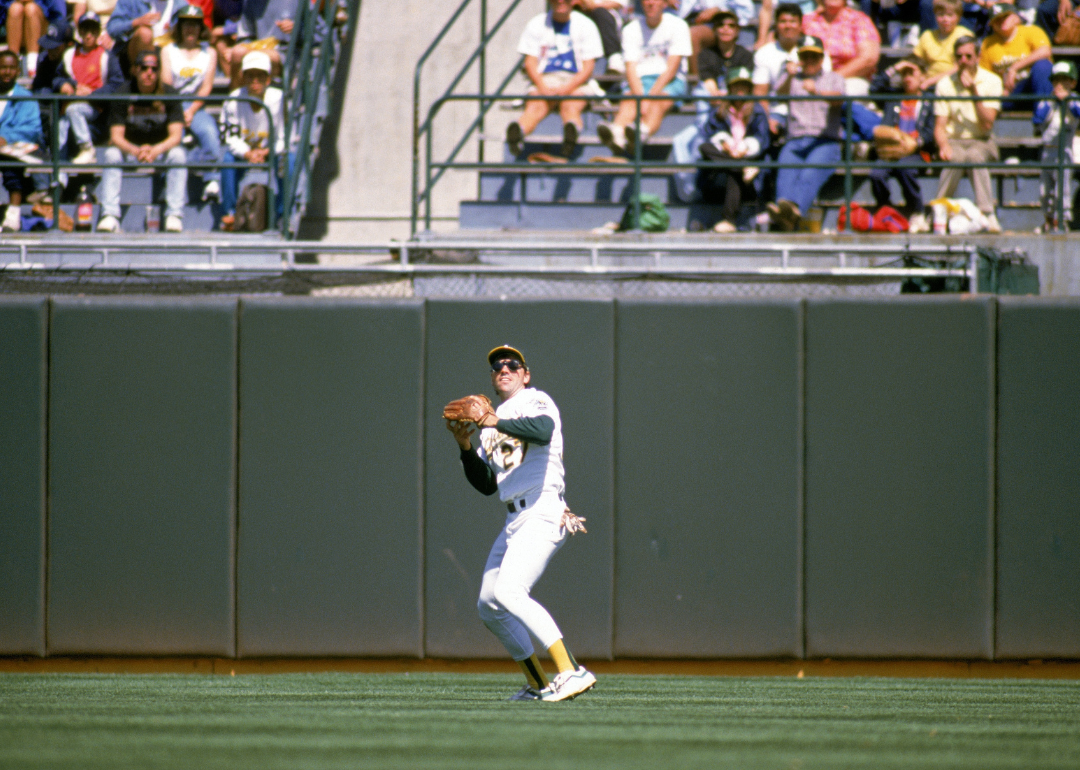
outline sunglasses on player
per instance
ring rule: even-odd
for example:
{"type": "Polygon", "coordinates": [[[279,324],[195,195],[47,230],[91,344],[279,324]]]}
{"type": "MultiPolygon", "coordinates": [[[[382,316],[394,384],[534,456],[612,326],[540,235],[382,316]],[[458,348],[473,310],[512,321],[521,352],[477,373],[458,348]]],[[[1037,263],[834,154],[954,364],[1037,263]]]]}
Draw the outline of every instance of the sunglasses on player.
{"type": "Polygon", "coordinates": [[[494,362],[490,365],[493,372],[501,372],[504,367],[509,369],[512,372],[516,372],[526,367],[519,360],[511,359],[503,359],[494,362]]]}

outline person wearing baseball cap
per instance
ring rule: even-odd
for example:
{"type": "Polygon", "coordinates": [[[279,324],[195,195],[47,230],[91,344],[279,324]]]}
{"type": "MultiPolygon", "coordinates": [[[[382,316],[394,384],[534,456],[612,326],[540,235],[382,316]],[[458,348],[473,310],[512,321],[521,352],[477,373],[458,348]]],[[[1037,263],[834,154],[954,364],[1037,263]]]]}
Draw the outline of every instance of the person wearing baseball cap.
{"type": "Polygon", "coordinates": [[[803,96],[821,96],[821,100],[800,100],[789,103],[788,138],[777,159],[782,164],[777,175],[777,201],[767,206],[773,222],[784,232],[798,229],[821,188],[833,173],[832,167],[810,168],[812,164],[837,164],[841,159],[842,134],[840,97],[845,94],[845,78],[835,70],[826,73],[823,68],[825,46],[820,38],[808,34],[799,45],[799,64],[789,63],[786,74],[776,91],[780,95],[803,96]]]}
{"type": "MultiPolygon", "coordinates": [[[[1045,31],[1034,25],[1024,24],[1011,3],[998,3],[992,6],[990,24],[992,31],[982,42],[979,60],[979,66],[997,74],[1002,80],[1005,95],[1012,96],[1024,94],[1049,95],[1053,89],[1050,80],[1052,65],[1051,43],[1045,31]]],[[[1028,101],[1014,101],[1003,104],[1005,109],[1030,111],[1035,103],[1028,101]]]]}
{"type": "MultiPolygon", "coordinates": [[[[720,207],[720,219],[712,225],[715,233],[732,233],[736,231],[736,219],[743,200],[753,198],[755,193],[752,183],[757,176],[758,168],[750,162],[762,157],[769,144],[769,129],[768,116],[761,104],[752,98],[753,85],[751,71],[743,66],[728,71],[726,80],[727,98],[719,102],[701,132],[704,139],[700,146],[701,159],[711,162],[738,160],[749,163],[744,168],[701,167],[697,175],[696,184],[703,201],[720,207]]],[[[690,229],[706,224],[692,221],[690,229]]]]}
{"type": "MultiPolygon", "coordinates": [[[[160,77],[161,61],[156,49],[139,51],[133,62],[131,79],[116,92],[116,100],[111,102],[108,120],[110,143],[105,152],[105,162],[109,164],[165,162],[168,166],[166,182],[165,232],[182,232],[188,170],[186,154],[181,144],[184,128],[183,110],[180,101],[130,98],[177,94],[176,89],[162,82],[160,77]]],[[[122,173],[121,168],[104,168],[99,193],[103,215],[97,226],[98,231],[117,232],[120,228],[120,200],[122,173]]]]}
{"type": "MultiPolygon", "coordinates": [[[[594,687],[597,677],[576,661],[563,642],[563,634],[547,610],[530,595],[551,559],[575,532],[584,532],[583,519],[572,514],[566,504],[562,425],[559,409],[549,394],[530,386],[531,374],[519,349],[502,344],[489,352],[490,382],[500,403],[493,410],[489,402],[483,415],[458,420],[450,410],[454,402],[444,410],[447,426],[459,448],[459,456],[467,481],[486,497],[497,493],[505,512],[505,525],[493,544],[484,567],[477,607],[482,622],[496,636],[525,675],[525,685],[509,700],[554,702],[571,699],[594,687]],[[549,682],[531,640],[535,637],[546,649],[559,672],[549,682]]],[[[474,395],[467,400],[485,400],[474,395]]]]}
{"type": "MultiPolygon", "coordinates": [[[[161,50],[162,81],[190,99],[182,104],[186,128],[197,141],[198,147],[189,152],[189,162],[219,164],[222,159],[222,150],[217,120],[203,108],[205,98],[212,92],[218,59],[217,50],[208,44],[209,30],[205,23],[203,9],[194,5],[183,5],[174,12],[171,34],[172,40],[161,50]]],[[[220,168],[210,168],[202,172],[203,186],[202,200],[206,202],[217,202],[221,196],[220,168]]]]}
{"type": "MultiPolygon", "coordinates": [[[[232,98],[224,102],[219,122],[225,143],[224,163],[245,162],[256,164],[266,163],[269,157],[269,145],[272,123],[275,142],[274,152],[279,158],[285,150],[282,111],[282,90],[270,86],[272,63],[270,57],[263,51],[250,51],[242,59],[243,85],[230,94],[232,98]],[[262,104],[245,100],[244,97],[261,100],[262,104]]],[[[224,211],[221,222],[221,229],[228,231],[237,227],[237,205],[239,193],[248,185],[259,184],[271,187],[277,186],[277,177],[268,178],[264,168],[243,169],[223,168],[221,176],[222,207],[224,211]]],[[[251,222],[245,217],[240,224],[245,229],[260,229],[256,218],[251,222]]]]}
{"type": "Polygon", "coordinates": [[[1074,93],[1078,79],[1076,65],[1070,61],[1062,61],[1054,64],[1051,76],[1053,98],[1040,101],[1034,111],[1033,120],[1036,130],[1042,141],[1041,202],[1044,215],[1043,232],[1052,232],[1066,225],[1069,218],[1067,213],[1064,221],[1058,221],[1058,186],[1057,170],[1061,156],[1058,149],[1064,147],[1064,188],[1066,196],[1065,213],[1069,211],[1068,197],[1071,193],[1073,155],[1072,148],[1080,117],[1080,102],[1074,93]]]}

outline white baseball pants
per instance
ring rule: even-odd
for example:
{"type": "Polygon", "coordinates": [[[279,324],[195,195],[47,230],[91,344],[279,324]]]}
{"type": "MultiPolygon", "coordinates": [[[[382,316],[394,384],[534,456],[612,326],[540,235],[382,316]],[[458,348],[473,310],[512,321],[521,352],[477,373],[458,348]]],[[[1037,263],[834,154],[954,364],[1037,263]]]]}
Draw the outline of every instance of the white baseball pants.
{"type": "Polygon", "coordinates": [[[483,622],[499,639],[515,661],[522,661],[534,653],[530,632],[546,649],[563,637],[560,630],[545,608],[530,596],[531,590],[542,574],[550,560],[566,541],[568,533],[562,526],[563,501],[556,494],[546,494],[525,510],[507,515],[506,524],[493,545],[485,566],[478,604],[478,611],[483,622]]]}

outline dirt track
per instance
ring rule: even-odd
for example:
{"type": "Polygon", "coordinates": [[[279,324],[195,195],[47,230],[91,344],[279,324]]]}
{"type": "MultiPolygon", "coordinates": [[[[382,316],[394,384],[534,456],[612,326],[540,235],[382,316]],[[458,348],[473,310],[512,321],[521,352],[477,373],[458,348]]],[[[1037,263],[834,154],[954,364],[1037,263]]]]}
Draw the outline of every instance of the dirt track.
{"type": "MultiPolygon", "coordinates": [[[[982,678],[1043,678],[1080,679],[1080,661],[994,661],[872,660],[822,660],[589,660],[583,662],[596,673],[657,674],[706,676],[872,676],[982,678]]],[[[300,658],[240,659],[193,657],[0,657],[0,672],[23,673],[186,673],[212,675],[324,672],[389,673],[409,672],[516,673],[518,668],[509,660],[467,660],[388,658],[369,659],[343,658],[300,658]]]]}

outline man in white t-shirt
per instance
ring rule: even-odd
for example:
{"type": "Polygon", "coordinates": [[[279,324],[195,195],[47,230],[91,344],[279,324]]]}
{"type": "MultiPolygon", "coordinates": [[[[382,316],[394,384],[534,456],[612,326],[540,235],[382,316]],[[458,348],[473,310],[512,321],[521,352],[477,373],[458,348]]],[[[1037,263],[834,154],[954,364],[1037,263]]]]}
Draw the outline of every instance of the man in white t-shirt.
{"type": "MultiPolygon", "coordinates": [[[[623,28],[622,43],[626,69],[625,94],[681,97],[687,94],[687,58],[692,52],[690,29],[685,21],[672,14],[665,14],[666,0],[641,0],[644,16],[636,18],[623,28]]],[[[637,137],[636,132],[638,101],[623,98],[612,124],[600,123],[597,129],[600,140],[614,152],[631,154],[637,137]]],[[[641,144],[658,131],[665,115],[676,104],[673,99],[641,101],[641,144]]]]}
{"type": "MultiPolygon", "coordinates": [[[[572,10],[573,0],[550,0],[550,12],[535,17],[528,23],[519,41],[518,52],[525,57],[524,70],[533,85],[528,94],[544,96],[602,96],[603,92],[592,78],[596,59],[603,56],[602,41],[596,25],[584,15],[572,10]]],[[[583,127],[582,114],[588,103],[583,100],[560,100],[554,101],[529,99],[519,120],[508,124],[505,140],[514,156],[520,154],[524,140],[551,111],[558,111],[563,122],[562,156],[568,157],[573,154],[579,133],[583,127]]]]}
{"type": "MultiPolygon", "coordinates": [[[[775,9],[775,40],[759,48],[755,53],[752,79],[754,94],[761,97],[775,94],[780,82],[785,76],[789,62],[799,66],[798,47],[804,36],[802,29],[802,10],[797,3],[783,3],[775,9]]],[[[776,137],[785,131],[789,105],[785,102],[772,102],[763,99],[760,103],[769,117],[770,134],[776,137]]],[[[831,58],[825,53],[822,71],[832,71],[831,58]]]]}

